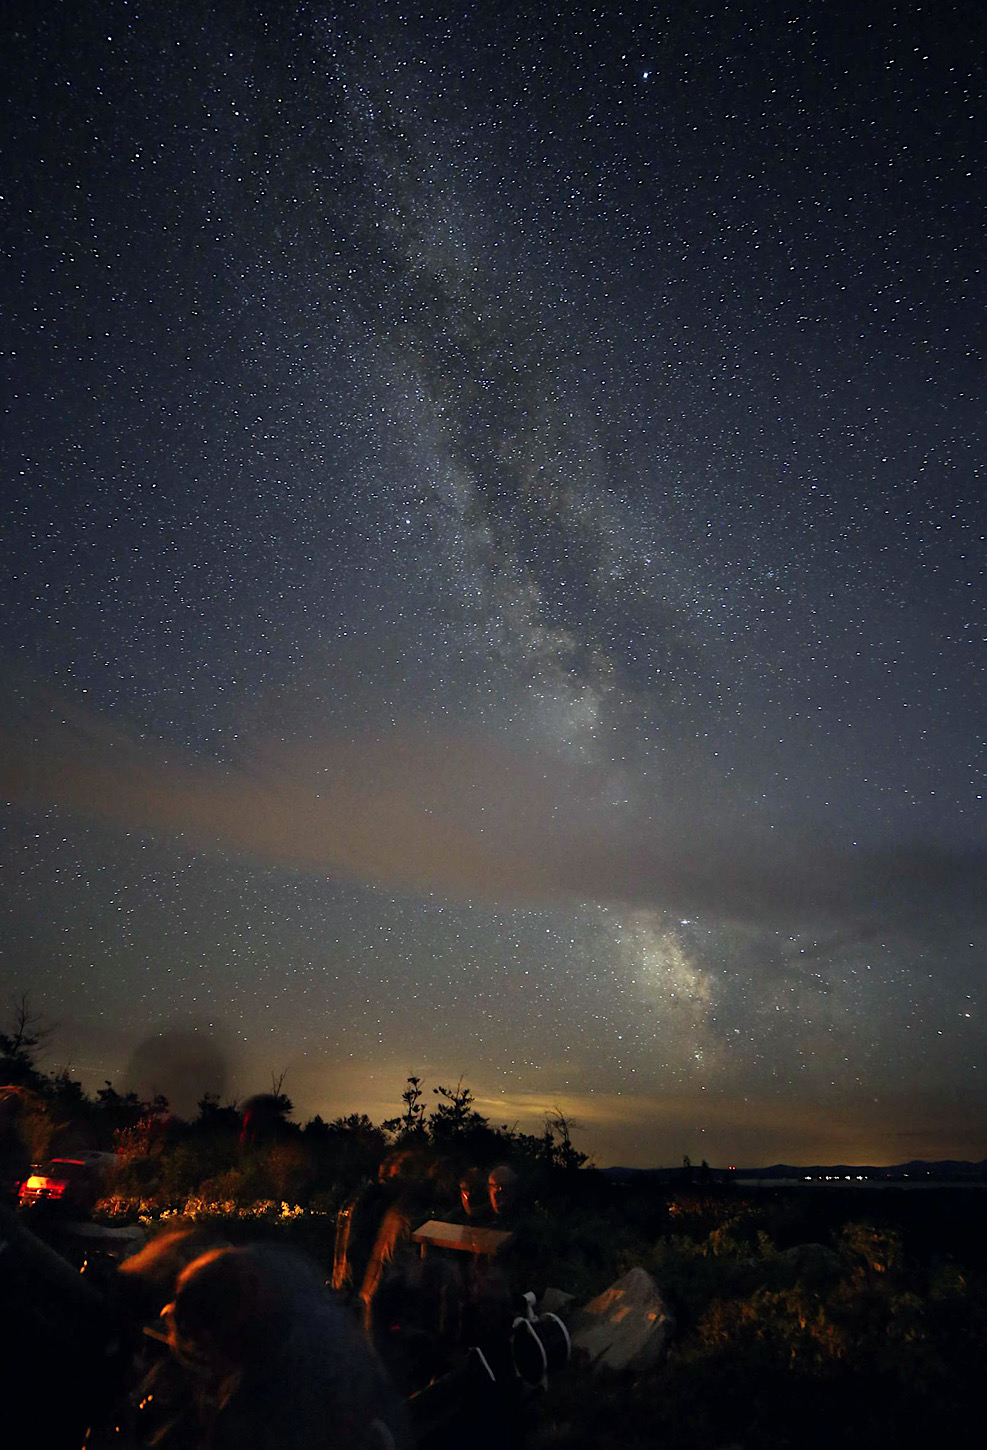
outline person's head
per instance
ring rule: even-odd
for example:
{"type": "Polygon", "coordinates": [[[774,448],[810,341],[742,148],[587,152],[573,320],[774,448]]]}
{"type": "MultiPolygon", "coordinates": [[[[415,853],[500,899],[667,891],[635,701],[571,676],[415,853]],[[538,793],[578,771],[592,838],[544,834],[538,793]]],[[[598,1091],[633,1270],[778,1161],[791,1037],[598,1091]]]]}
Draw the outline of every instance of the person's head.
{"type": "MultiPolygon", "coordinates": [[[[292,1307],[297,1295],[298,1270],[291,1256],[258,1247],[218,1247],[201,1254],[178,1275],[173,1302],[163,1312],[168,1324],[169,1343],[176,1357],[188,1367],[220,1377],[234,1370],[243,1370],[259,1363],[282,1343],[291,1327],[292,1307]]],[[[307,1292],[315,1287],[305,1283],[307,1292]]]]}
{"type": "Polygon", "coordinates": [[[397,1148],[387,1153],[379,1165],[378,1174],[378,1181],[382,1183],[402,1178],[409,1176],[413,1166],[413,1154],[409,1149],[397,1148]]]}
{"type": "Polygon", "coordinates": [[[163,1306],[174,1298],[178,1277],[187,1266],[202,1255],[207,1248],[217,1248],[216,1238],[206,1234],[188,1222],[158,1235],[119,1265],[118,1273],[147,1318],[157,1315],[163,1306]]]}
{"type": "Polygon", "coordinates": [[[463,1173],[459,1182],[459,1194],[462,1207],[467,1216],[471,1217],[481,1210],[487,1198],[489,1190],[486,1177],[476,1168],[470,1168],[463,1173]]]}
{"type": "Polygon", "coordinates": [[[516,1172],[508,1165],[502,1164],[491,1169],[487,1181],[489,1200],[494,1213],[499,1216],[511,1209],[516,1202],[518,1182],[516,1172]]]}

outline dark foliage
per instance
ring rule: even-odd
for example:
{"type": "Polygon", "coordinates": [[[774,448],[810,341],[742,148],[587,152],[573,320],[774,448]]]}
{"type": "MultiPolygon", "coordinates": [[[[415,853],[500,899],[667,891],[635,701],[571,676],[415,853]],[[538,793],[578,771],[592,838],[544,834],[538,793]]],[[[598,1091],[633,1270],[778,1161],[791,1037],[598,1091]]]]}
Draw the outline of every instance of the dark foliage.
{"type": "Polygon", "coordinates": [[[739,1447],[875,1447],[923,1442],[956,1433],[975,1410],[974,1393],[987,1344],[987,1245],[983,1233],[983,1195],[975,1189],[779,1188],[747,1192],[687,1162],[665,1178],[615,1179],[591,1169],[572,1142],[572,1124],[558,1111],[536,1136],[487,1122],[465,1083],[433,1087],[431,1112],[421,1077],[409,1076],[399,1115],[377,1126],[364,1113],[296,1125],[279,1081],[262,1102],[259,1130],[245,1138],[242,1110],[207,1093],[190,1123],[175,1118],[162,1098],[146,1101],[107,1082],[92,1098],[65,1071],[45,1072],[36,1060],[45,1030],[21,998],[0,1047],[18,1107],[10,1121],[32,1146],[114,1147],[118,1165],[105,1212],[148,1214],[186,1208],[219,1222],[229,1242],[273,1236],[304,1248],[325,1266],[333,1261],[336,1212],[356,1196],[385,1192],[376,1181],[382,1163],[414,1161],[415,1184],[430,1213],[454,1211],[460,1177],[467,1170],[482,1183],[490,1166],[509,1163],[523,1191],[514,1220],[516,1273],[539,1295],[552,1284],[586,1301],[634,1264],[649,1270],[674,1312],[679,1330],[667,1362],[641,1378],[599,1378],[576,1368],[561,1375],[528,1417],[533,1450],[739,1447]],[[266,1218],[249,1218],[264,1202],[276,1209],[266,1218]]]}

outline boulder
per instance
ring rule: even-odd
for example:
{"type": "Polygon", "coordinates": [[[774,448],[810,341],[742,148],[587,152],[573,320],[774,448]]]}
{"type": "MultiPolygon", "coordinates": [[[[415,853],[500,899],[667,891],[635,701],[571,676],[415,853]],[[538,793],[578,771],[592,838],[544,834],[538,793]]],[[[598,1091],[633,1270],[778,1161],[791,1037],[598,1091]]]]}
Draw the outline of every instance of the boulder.
{"type": "Polygon", "coordinates": [[[569,1322],[574,1360],[584,1359],[595,1372],[601,1369],[639,1372],[653,1367],[664,1355],[674,1329],[674,1319],[654,1280],[642,1267],[635,1267],[574,1315],[569,1322]]]}

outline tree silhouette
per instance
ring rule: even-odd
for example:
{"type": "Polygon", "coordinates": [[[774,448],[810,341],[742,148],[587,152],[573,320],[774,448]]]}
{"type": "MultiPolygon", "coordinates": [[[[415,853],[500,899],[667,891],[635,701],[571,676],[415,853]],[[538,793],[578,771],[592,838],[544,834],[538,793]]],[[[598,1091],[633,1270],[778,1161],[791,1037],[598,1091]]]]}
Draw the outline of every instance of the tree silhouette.
{"type": "Polygon", "coordinates": [[[567,1170],[574,1170],[586,1165],[589,1155],[576,1149],[572,1143],[571,1132],[578,1125],[556,1106],[547,1120],[544,1139],[549,1160],[553,1166],[567,1170]]]}
{"type": "Polygon", "coordinates": [[[433,1139],[439,1141],[454,1138],[462,1133],[466,1127],[486,1122],[471,1108],[475,1099],[472,1090],[464,1086],[462,1076],[454,1088],[442,1085],[433,1088],[433,1094],[443,1100],[433,1108],[428,1121],[433,1139]]]}
{"type": "Polygon", "coordinates": [[[11,1085],[37,1088],[43,1085],[45,1076],[36,1065],[35,1056],[53,1030],[53,1025],[46,1023],[40,1014],[31,1010],[29,992],[25,991],[11,1002],[9,1030],[0,1034],[0,1082],[11,1085]]]}
{"type": "Polygon", "coordinates": [[[425,1131],[425,1107],[422,1101],[423,1096],[422,1079],[416,1075],[409,1074],[406,1087],[400,1098],[405,1106],[401,1115],[384,1121],[382,1126],[385,1130],[396,1134],[399,1142],[423,1135],[425,1131]]]}

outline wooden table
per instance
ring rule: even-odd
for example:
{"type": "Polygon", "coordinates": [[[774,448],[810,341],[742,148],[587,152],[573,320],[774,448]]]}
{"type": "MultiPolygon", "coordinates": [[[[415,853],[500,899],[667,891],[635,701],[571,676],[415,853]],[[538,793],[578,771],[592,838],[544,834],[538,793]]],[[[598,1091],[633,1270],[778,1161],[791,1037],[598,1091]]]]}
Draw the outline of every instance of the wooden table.
{"type": "Polygon", "coordinates": [[[429,1220],[412,1233],[412,1239],[420,1245],[423,1258],[429,1246],[493,1257],[510,1243],[514,1237],[512,1233],[488,1228],[476,1227],[466,1224],[456,1224],[435,1220],[429,1220]]]}

